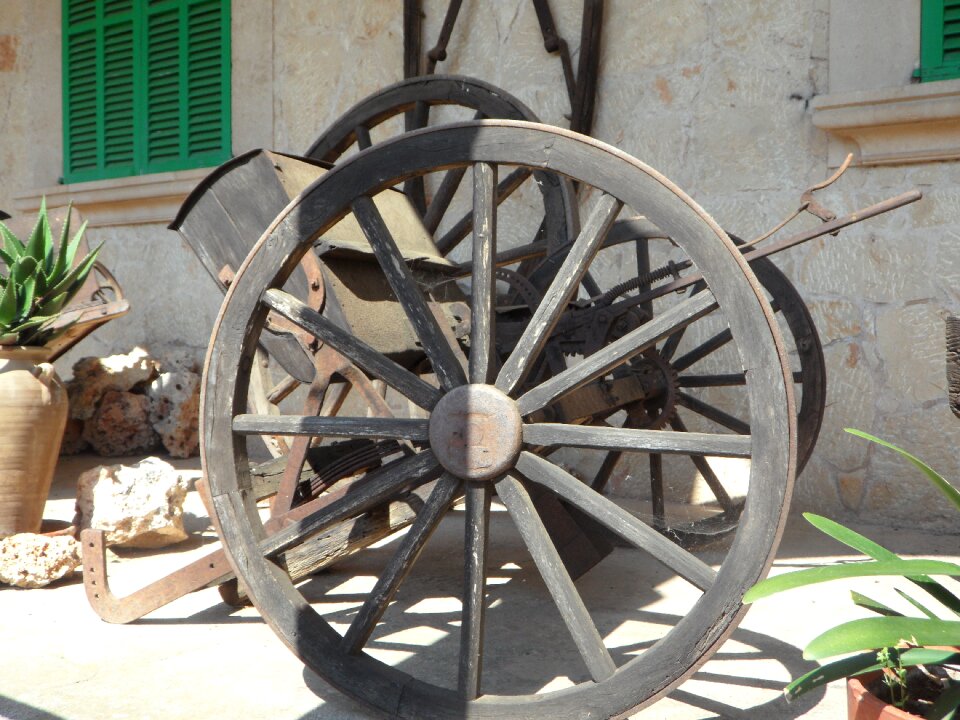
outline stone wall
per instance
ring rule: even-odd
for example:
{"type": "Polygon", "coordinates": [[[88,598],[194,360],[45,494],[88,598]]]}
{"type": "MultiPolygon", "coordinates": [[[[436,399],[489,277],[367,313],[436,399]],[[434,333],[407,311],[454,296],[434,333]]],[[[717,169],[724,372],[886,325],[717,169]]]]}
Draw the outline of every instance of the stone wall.
{"type": "MultiPolygon", "coordinates": [[[[898,63],[868,63],[871,73],[852,72],[850,63],[869,61],[870,33],[828,0],[774,3],[751,0],[673,0],[667,12],[663,3],[607,0],[595,136],[623,148],[675,180],[728,230],[749,238],[770,227],[796,207],[803,189],[830,174],[840,140],[813,124],[818,100],[828,93],[906,85],[911,70],[901,58],[915,58],[916,34],[905,32],[884,43],[898,63]]],[[[923,202],[776,257],[776,262],[794,282],[812,310],[824,342],[829,381],[827,413],[816,454],[798,484],[794,507],[827,513],[944,526],[950,513],[918,476],[891,455],[841,432],[850,425],[905,445],[953,479],[960,479],[960,425],[948,410],[945,391],[942,312],[960,313],[960,162],[949,160],[851,168],[840,182],[822,194],[823,203],[842,214],[917,186],[926,193],[923,202]]],[[[358,99],[400,77],[402,31],[398,0],[234,2],[234,152],[262,145],[302,153],[323,128],[358,99]]],[[[60,3],[5,0],[0,30],[0,205],[8,210],[24,192],[53,185],[59,172],[59,26],[38,8],[60,3]]],[[[105,258],[129,291],[133,311],[83,344],[76,354],[121,351],[145,341],[203,347],[219,301],[218,294],[178,237],[158,224],[97,228],[95,238],[107,241],[105,258]]],[[[524,101],[546,122],[565,125],[566,99],[559,59],[546,55],[530,0],[467,1],[449,46],[451,58],[437,70],[475,76],[501,86],[524,101]]],[[[580,17],[579,0],[551,0],[560,32],[570,42],[576,64],[580,17]]],[[[911,28],[918,0],[876,0],[891,4],[891,11],[864,14],[911,28]]],[[[428,47],[437,37],[446,1],[428,0],[424,37],[428,47]]],[[[619,483],[621,493],[642,493],[642,471],[619,483]]]]}

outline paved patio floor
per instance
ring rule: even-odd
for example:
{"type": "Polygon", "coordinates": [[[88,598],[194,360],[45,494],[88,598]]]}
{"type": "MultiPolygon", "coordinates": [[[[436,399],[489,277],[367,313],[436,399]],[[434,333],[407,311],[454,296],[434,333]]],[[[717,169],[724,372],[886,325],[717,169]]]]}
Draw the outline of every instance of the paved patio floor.
{"type": "MultiPolygon", "coordinates": [[[[229,718],[284,720],[348,720],[377,717],[304,668],[251,607],[236,609],[223,604],[214,588],[181,598],[129,626],[104,624],[88,606],[79,574],[42,590],[0,589],[0,717],[18,720],[63,720],[229,718]]],[[[852,581],[796,591],[755,606],[717,654],[668,697],[634,714],[634,718],[692,720],[711,718],[845,718],[845,693],[839,682],[788,705],[779,692],[788,679],[814,666],[801,658],[800,647],[835,621],[860,616],[848,600],[852,581]]],[[[439,529],[369,645],[372,655],[408,671],[447,683],[456,662],[459,576],[462,571],[462,523],[455,512],[439,529]],[[432,573],[418,575],[421,565],[432,573]]],[[[569,684],[566,637],[548,601],[529,593],[539,580],[529,564],[506,562],[492,570],[487,646],[506,648],[505,660],[485,665],[484,682],[494,689],[548,690],[569,684]],[[517,629],[539,626],[547,630],[533,643],[517,629]]],[[[615,660],[622,663],[686,609],[687,593],[650,562],[629,551],[616,550],[604,574],[593,571],[577,584],[586,599],[605,598],[608,579],[629,577],[635,592],[618,592],[611,608],[594,616],[615,660]]],[[[187,504],[193,538],[172,550],[151,553],[125,551],[109,564],[113,590],[122,596],[216,546],[195,492],[187,504]]],[[[389,544],[342,563],[312,581],[306,592],[335,627],[345,626],[391,550],[389,544]]],[[[774,572],[809,564],[831,563],[850,556],[795,517],[788,527],[774,572]]],[[[903,555],[932,555],[960,562],[960,536],[931,535],[887,528],[861,528],[865,533],[903,555]]],[[[46,513],[47,518],[72,518],[75,479],[80,470],[102,461],[83,456],[62,461],[46,513]]],[[[492,519],[493,555],[519,544],[505,512],[492,519]]],[[[856,587],[884,597],[883,584],[871,580],[856,587]]],[[[179,463],[187,471],[197,473],[197,460],[179,463]]]]}

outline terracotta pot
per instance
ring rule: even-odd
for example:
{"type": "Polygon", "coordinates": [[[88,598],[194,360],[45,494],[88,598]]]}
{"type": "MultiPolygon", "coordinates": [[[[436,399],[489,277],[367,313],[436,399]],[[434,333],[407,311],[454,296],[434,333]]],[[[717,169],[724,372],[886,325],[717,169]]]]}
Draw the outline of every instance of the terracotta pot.
{"type": "Polygon", "coordinates": [[[48,362],[49,352],[45,348],[0,346],[0,536],[21,532],[36,532],[40,530],[43,511],[56,465],[68,412],[67,391],[48,362]]]}
{"type": "Polygon", "coordinates": [[[875,672],[847,679],[847,692],[848,720],[920,720],[920,716],[907,712],[885,702],[869,692],[866,688],[880,673],[875,672]]]}

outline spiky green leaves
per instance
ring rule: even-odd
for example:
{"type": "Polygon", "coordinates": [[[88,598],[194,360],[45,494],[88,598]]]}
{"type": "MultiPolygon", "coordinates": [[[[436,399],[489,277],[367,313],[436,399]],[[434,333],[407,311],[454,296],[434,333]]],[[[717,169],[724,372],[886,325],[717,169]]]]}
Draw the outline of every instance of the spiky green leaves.
{"type": "Polygon", "coordinates": [[[0,345],[44,345],[67,328],[53,329],[51,324],[80,289],[86,280],[100,251],[99,247],[73,266],[86,226],[85,222],[69,242],[69,210],[64,221],[59,243],[55,243],[44,200],[36,222],[26,242],[21,241],[7,226],[0,222],[0,339],[0,345]]]}

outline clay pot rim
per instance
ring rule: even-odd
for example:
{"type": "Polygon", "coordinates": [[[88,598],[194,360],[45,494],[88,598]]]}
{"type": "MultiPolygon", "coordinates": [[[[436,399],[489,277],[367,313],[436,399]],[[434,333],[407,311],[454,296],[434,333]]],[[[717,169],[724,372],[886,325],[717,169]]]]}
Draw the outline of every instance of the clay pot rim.
{"type": "Polygon", "coordinates": [[[48,362],[53,353],[52,349],[44,346],[0,345],[0,360],[25,360],[36,364],[46,362],[48,362]]]}

